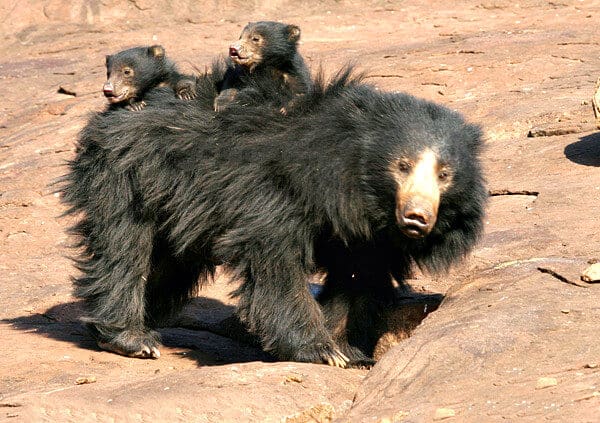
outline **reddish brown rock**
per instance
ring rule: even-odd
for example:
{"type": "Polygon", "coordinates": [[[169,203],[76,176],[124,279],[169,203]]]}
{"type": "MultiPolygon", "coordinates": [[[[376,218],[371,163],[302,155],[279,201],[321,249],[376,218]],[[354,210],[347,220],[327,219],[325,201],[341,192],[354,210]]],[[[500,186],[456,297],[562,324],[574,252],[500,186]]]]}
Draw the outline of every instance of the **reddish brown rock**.
{"type": "Polygon", "coordinates": [[[600,10],[590,2],[445,2],[307,2],[291,9],[289,1],[229,2],[124,1],[99,2],[54,0],[42,2],[27,0],[15,8],[11,1],[0,4],[0,77],[3,99],[0,111],[0,359],[0,420],[23,421],[113,420],[280,421],[285,418],[349,421],[432,421],[438,409],[452,409],[456,415],[439,421],[523,420],[595,421],[600,413],[598,386],[598,285],[578,280],[588,258],[600,256],[598,222],[600,198],[600,139],[589,104],[598,74],[597,26],[600,10]],[[237,331],[227,292],[233,288],[219,281],[202,292],[181,317],[162,330],[165,346],[160,360],[133,360],[99,350],[78,322],[81,307],[71,296],[70,276],[74,274],[65,228],[73,222],[58,216],[64,211],[50,184],[65,171],[64,162],[74,156],[73,144],[90,111],[103,110],[104,55],[138,44],[162,44],[184,72],[203,71],[217,53],[226,54],[229,41],[249,20],[276,19],[300,25],[303,35],[302,53],[313,70],[322,65],[328,74],[352,58],[369,74],[367,81],[384,90],[400,90],[440,102],[483,124],[488,143],[483,159],[490,188],[496,195],[490,199],[484,239],[466,263],[447,276],[418,275],[410,281],[415,291],[446,294],[443,304],[415,328],[422,306],[407,314],[396,311],[400,324],[391,331],[394,346],[371,372],[292,363],[273,363],[237,331]],[[580,129],[541,139],[526,138],[527,130],[548,124],[580,129]],[[557,378],[557,386],[534,389],[541,377],[557,378]],[[537,268],[549,269],[578,285],[569,284],[537,268]],[[94,376],[97,382],[75,385],[76,380],[94,376]],[[78,96],[57,93],[61,86],[78,96]]]}

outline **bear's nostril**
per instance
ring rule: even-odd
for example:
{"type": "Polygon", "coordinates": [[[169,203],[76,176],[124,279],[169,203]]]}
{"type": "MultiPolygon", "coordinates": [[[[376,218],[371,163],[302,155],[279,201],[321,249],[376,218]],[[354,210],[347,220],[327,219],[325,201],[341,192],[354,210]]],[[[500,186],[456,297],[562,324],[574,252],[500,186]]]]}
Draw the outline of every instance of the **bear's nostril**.
{"type": "Polygon", "coordinates": [[[430,219],[427,213],[423,210],[414,209],[412,210],[405,211],[404,216],[405,221],[415,224],[424,226],[428,225],[430,219]]]}
{"type": "Polygon", "coordinates": [[[106,97],[110,97],[114,96],[114,88],[112,83],[107,81],[103,86],[103,92],[106,97]]]}

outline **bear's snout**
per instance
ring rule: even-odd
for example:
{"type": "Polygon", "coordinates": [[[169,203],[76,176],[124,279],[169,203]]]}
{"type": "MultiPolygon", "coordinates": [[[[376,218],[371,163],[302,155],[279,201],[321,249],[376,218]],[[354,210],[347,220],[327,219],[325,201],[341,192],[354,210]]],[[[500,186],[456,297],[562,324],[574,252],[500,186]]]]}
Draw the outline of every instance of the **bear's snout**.
{"type": "Polygon", "coordinates": [[[436,214],[433,209],[433,205],[423,201],[411,201],[404,206],[400,211],[398,218],[398,222],[404,234],[412,238],[421,238],[427,236],[432,230],[436,220],[436,214]]]}

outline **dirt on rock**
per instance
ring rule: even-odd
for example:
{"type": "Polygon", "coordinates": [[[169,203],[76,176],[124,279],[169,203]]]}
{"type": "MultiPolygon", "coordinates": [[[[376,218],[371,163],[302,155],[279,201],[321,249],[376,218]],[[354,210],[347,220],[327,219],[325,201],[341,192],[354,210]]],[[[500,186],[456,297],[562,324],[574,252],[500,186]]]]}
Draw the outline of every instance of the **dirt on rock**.
{"type": "Polygon", "coordinates": [[[600,139],[591,102],[600,72],[600,1],[384,1],[216,1],[208,3],[171,0],[102,1],[8,1],[0,4],[0,79],[3,90],[0,125],[0,421],[276,421],[299,422],[543,421],[596,422],[600,413],[600,284],[580,280],[582,272],[600,258],[600,139]],[[70,225],[52,183],[66,171],[65,162],[74,156],[75,141],[90,112],[103,110],[104,55],[137,45],[162,44],[184,72],[203,72],[216,55],[223,54],[248,21],[269,19],[293,23],[302,27],[301,52],[312,69],[332,73],[350,60],[367,73],[367,81],[383,90],[403,91],[444,104],[483,126],[487,138],[484,165],[490,190],[485,237],[466,261],[447,275],[435,277],[418,273],[409,282],[422,301],[410,301],[389,315],[396,323],[394,342],[382,341],[379,363],[371,370],[333,368],[322,365],[276,362],[258,348],[232,317],[235,303],[226,295],[233,287],[217,280],[161,332],[165,344],[160,360],[130,359],[98,349],[79,321],[82,306],[72,297],[70,279],[75,273],[65,229],[70,225]]]}

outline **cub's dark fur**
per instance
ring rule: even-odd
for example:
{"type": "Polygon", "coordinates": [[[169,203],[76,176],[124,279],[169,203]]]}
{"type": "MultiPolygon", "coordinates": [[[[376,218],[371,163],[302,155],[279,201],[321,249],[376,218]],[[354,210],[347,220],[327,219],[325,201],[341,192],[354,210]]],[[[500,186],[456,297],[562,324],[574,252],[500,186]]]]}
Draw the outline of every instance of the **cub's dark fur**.
{"type": "Polygon", "coordinates": [[[297,97],[307,93],[312,85],[310,73],[302,57],[298,52],[297,47],[300,37],[300,30],[298,26],[269,21],[261,21],[248,24],[243,30],[238,41],[232,44],[229,49],[229,66],[223,79],[218,85],[219,95],[215,98],[214,107],[217,111],[222,110],[235,99],[238,91],[248,85],[248,80],[258,75],[265,74],[271,77],[279,85],[282,92],[283,112],[287,112],[293,105],[297,97]]]}
{"type": "Polygon", "coordinates": [[[111,105],[121,106],[131,110],[140,111],[145,105],[144,99],[148,91],[161,85],[166,85],[171,87],[179,98],[188,100],[196,97],[195,79],[179,73],[175,64],[166,57],[164,48],[158,45],[147,47],[137,47],[125,50],[112,55],[106,56],[107,80],[104,84],[103,89],[104,94],[111,105]]]}

